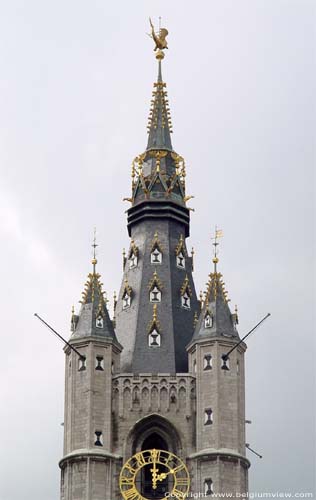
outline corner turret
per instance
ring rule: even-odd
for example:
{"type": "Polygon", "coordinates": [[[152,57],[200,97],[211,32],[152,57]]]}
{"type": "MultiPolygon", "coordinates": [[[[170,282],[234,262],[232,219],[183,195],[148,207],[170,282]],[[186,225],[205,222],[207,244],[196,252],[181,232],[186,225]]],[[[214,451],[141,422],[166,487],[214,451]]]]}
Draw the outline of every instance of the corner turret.
{"type": "MultiPolygon", "coordinates": [[[[88,275],[84,290],[82,294],[81,307],[79,315],[72,314],[71,325],[72,333],[71,340],[87,337],[99,337],[113,340],[114,342],[118,343],[115,333],[114,328],[107,309],[107,302],[106,294],[102,289],[101,275],[96,270],[97,260],[94,251],[94,256],[92,260],[93,270],[88,275]]],[[[94,247],[96,246],[94,242],[94,247]]]]}

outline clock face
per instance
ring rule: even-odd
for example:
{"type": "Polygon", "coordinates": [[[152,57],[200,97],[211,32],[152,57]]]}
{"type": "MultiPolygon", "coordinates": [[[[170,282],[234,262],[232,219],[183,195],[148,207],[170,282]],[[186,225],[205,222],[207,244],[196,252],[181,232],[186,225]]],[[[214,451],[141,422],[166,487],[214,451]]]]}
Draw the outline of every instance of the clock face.
{"type": "Polygon", "coordinates": [[[182,460],[172,453],[162,450],[151,449],[137,453],[126,462],[122,468],[120,475],[120,489],[124,500],[145,500],[171,498],[181,500],[186,498],[189,490],[190,482],[188,471],[182,460]]]}

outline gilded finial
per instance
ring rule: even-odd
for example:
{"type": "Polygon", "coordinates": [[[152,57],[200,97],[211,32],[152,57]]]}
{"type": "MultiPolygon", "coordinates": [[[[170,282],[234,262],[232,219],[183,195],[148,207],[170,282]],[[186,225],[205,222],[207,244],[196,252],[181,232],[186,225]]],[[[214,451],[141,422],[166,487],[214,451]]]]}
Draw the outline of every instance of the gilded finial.
{"type": "Polygon", "coordinates": [[[98,246],[96,242],[96,228],[94,228],[94,235],[92,247],[93,247],[93,258],[91,262],[92,262],[93,268],[93,272],[95,275],[95,268],[97,263],[96,254],[96,247],[98,246]]]}
{"type": "Polygon", "coordinates": [[[168,45],[166,39],[166,38],[168,34],[168,30],[165,28],[161,28],[159,25],[159,31],[158,35],[155,31],[154,25],[153,24],[151,18],[149,18],[149,20],[151,28],[151,34],[148,35],[154,40],[155,44],[154,51],[158,51],[156,53],[156,58],[160,61],[164,58],[164,54],[163,50],[168,49],[168,45]]]}
{"type": "Polygon", "coordinates": [[[117,296],[116,291],[114,291],[113,296],[113,319],[112,321],[114,329],[116,326],[116,310],[117,300],[117,296]]]}
{"type": "Polygon", "coordinates": [[[194,328],[195,328],[198,321],[198,315],[196,311],[195,310],[193,324],[194,328]]]}
{"type": "Polygon", "coordinates": [[[71,314],[71,331],[74,332],[75,328],[75,310],[74,305],[72,305],[71,314]]]}
{"type": "Polygon", "coordinates": [[[134,190],[135,186],[135,178],[136,174],[134,160],[132,163],[131,173],[132,181],[132,190],[134,190]]]}
{"type": "Polygon", "coordinates": [[[124,270],[126,262],[126,252],[124,247],[122,252],[123,262],[123,270],[124,270]]]}
{"type": "Polygon", "coordinates": [[[157,320],[157,304],[154,304],[153,307],[153,322],[155,322],[156,324],[157,320]]]}
{"type": "Polygon", "coordinates": [[[192,247],[191,252],[191,257],[192,267],[192,271],[194,271],[194,253],[195,255],[194,247],[192,247]]]}
{"type": "Polygon", "coordinates": [[[218,253],[217,248],[219,244],[218,239],[222,237],[223,237],[223,231],[217,228],[217,226],[215,226],[215,236],[211,239],[215,241],[213,242],[214,250],[214,255],[213,259],[214,267],[214,273],[218,272],[217,271],[217,263],[219,262],[218,255],[217,257],[218,253]]]}

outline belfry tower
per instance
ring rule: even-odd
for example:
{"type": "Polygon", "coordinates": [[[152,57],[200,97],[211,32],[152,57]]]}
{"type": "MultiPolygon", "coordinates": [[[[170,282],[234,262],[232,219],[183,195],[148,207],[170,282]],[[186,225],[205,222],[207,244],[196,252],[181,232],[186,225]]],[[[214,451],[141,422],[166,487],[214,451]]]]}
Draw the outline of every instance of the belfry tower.
{"type": "Polygon", "coordinates": [[[244,356],[246,345],[239,342],[237,312],[231,313],[216,253],[219,233],[215,234],[213,267],[204,296],[197,299],[193,278],[193,255],[188,252],[186,240],[190,233],[190,210],[187,205],[185,161],[182,156],[174,151],[171,140],[171,121],[166,88],[161,74],[167,31],[163,28],[157,35],[152,28],[158,66],[158,76],[154,86],[148,128],[149,135],[146,150],[134,159],[132,166],[132,188],[127,226],[130,239],[128,251],[123,257],[123,279],[115,305],[115,318],[110,319],[95,256],[85,288],[80,313],[72,316],[72,333],[69,343],[77,352],[66,346],[64,456],[61,461],[61,500],[143,500],[169,498],[185,499],[194,494],[208,499],[215,493],[227,493],[236,498],[238,494],[247,492],[249,462],[245,455],[245,401],[244,356]],[[225,355],[236,346],[230,355],[225,355]]]}

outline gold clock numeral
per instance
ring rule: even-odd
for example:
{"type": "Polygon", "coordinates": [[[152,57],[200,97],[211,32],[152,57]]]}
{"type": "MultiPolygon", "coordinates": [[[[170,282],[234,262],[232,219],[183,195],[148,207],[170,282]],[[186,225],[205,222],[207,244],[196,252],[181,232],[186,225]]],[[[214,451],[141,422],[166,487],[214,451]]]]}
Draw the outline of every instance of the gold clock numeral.
{"type": "Polygon", "coordinates": [[[188,478],[184,477],[179,478],[178,476],[176,479],[176,486],[189,486],[189,482],[188,478]]]}
{"type": "Polygon", "coordinates": [[[129,490],[125,491],[124,492],[124,498],[127,500],[139,500],[142,498],[139,495],[139,494],[135,487],[134,487],[129,490]]]}
{"type": "Polygon", "coordinates": [[[185,468],[185,465],[184,464],[180,464],[180,465],[174,468],[173,470],[175,474],[176,474],[182,470],[186,469],[185,468]]]}
{"type": "Polygon", "coordinates": [[[159,451],[158,453],[158,450],[154,449],[152,449],[151,451],[150,449],[150,454],[153,461],[158,461],[157,459],[159,451]]]}
{"type": "Polygon", "coordinates": [[[134,475],[135,473],[136,475],[137,469],[133,468],[129,463],[126,463],[124,467],[125,468],[132,474],[134,475]]]}
{"type": "Polygon", "coordinates": [[[134,480],[133,476],[132,478],[124,477],[124,475],[121,479],[121,484],[123,485],[127,485],[134,486],[134,480]]]}
{"type": "Polygon", "coordinates": [[[146,465],[147,463],[147,462],[143,454],[141,453],[139,453],[135,455],[135,458],[137,462],[138,467],[142,467],[146,465]]]}

